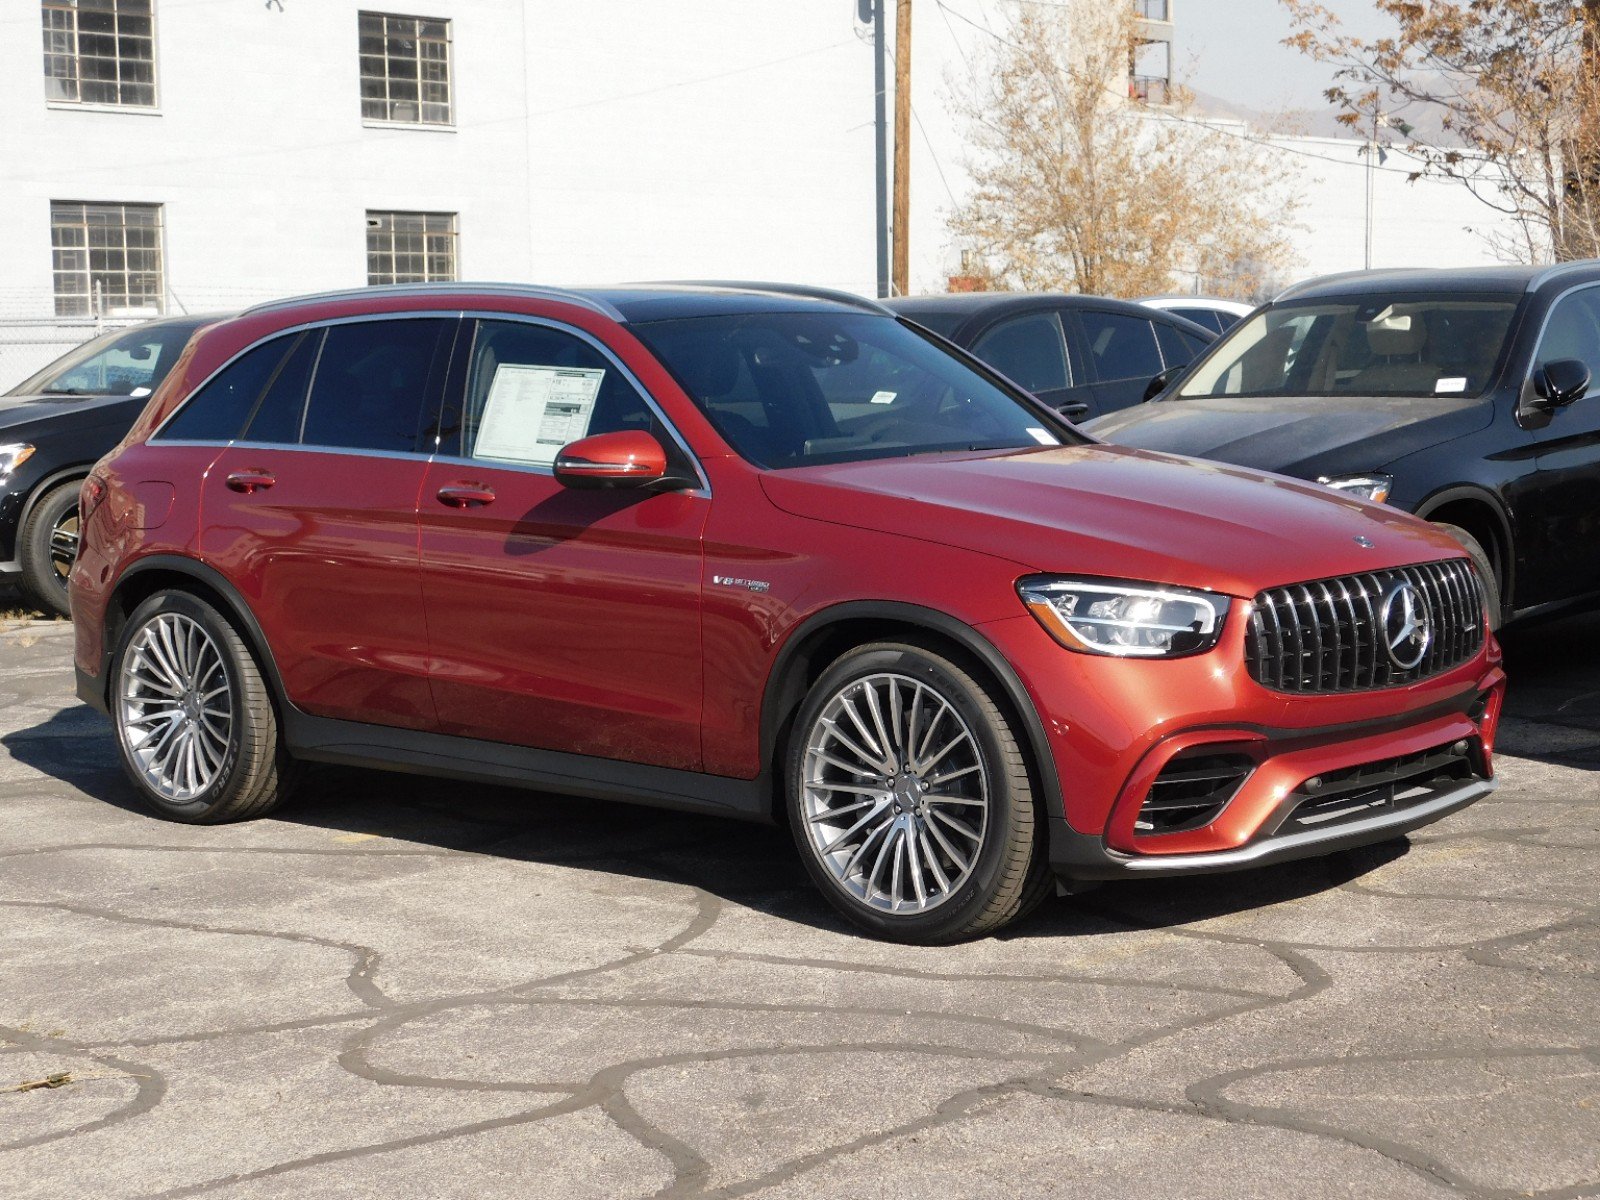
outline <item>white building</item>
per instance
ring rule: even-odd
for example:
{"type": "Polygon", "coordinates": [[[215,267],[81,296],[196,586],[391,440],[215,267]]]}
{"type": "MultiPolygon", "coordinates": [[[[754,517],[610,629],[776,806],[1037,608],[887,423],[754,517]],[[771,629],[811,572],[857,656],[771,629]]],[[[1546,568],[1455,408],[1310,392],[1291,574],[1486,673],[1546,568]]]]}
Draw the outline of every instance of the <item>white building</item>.
{"type": "Polygon", "coordinates": [[[872,58],[852,0],[582,0],[220,0],[7,0],[0,13],[0,282],[0,388],[8,385],[85,334],[62,323],[137,313],[224,310],[287,293],[424,277],[586,283],[629,279],[767,277],[870,291],[874,284],[872,58]]]}

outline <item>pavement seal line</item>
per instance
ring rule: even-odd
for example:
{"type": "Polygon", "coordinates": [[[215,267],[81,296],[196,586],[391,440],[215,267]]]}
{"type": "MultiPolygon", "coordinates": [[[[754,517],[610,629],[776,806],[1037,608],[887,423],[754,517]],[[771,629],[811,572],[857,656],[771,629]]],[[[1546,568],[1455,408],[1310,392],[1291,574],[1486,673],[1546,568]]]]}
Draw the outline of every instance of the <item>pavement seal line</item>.
{"type": "Polygon", "coordinates": [[[156,1108],[165,1096],[167,1089],[166,1079],[155,1067],[87,1049],[70,1040],[50,1037],[0,1025],[0,1038],[23,1049],[64,1058],[83,1057],[100,1064],[132,1080],[136,1084],[134,1095],[125,1103],[102,1117],[72,1128],[0,1143],[0,1153],[22,1150],[103,1129],[135,1119],[156,1108]]]}

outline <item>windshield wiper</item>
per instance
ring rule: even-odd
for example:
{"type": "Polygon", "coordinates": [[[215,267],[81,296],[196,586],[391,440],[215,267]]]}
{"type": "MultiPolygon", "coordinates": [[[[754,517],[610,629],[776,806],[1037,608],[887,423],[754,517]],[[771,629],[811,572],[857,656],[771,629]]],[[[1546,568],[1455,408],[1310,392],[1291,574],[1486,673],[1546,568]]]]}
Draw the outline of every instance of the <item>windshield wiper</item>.
{"type": "Polygon", "coordinates": [[[88,390],[69,388],[46,388],[42,389],[42,394],[51,395],[82,396],[91,394],[88,390]]]}

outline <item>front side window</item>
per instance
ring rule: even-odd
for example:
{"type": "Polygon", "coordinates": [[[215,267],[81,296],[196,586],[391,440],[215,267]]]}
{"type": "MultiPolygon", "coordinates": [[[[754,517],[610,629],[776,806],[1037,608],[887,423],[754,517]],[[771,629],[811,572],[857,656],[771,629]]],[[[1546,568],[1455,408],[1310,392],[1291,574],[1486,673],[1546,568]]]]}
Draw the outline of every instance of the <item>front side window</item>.
{"type": "Polygon", "coordinates": [[[1086,310],[1079,314],[1087,348],[1098,382],[1113,382],[1131,379],[1150,380],[1164,369],[1151,321],[1108,311],[1086,310]]]}
{"type": "Polygon", "coordinates": [[[1491,384],[1509,338],[1519,299],[1513,296],[1390,296],[1283,304],[1260,312],[1228,333],[1177,393],[1180,398],[1211,396],[1480,396],[1491,384]]]}
{"type": "Polygon", "coordinates": [[[891,318],[862,313],[810,312],[714,316],[635,323],[628,326],[672,373],[722,436],[744,457],[760,466],[778,469],[823,463],[977,450],[1039,448],[1077,440],[1065,426],[907,326],[891,318]]]}
{"type": "Polygon", "coordinates": [[[152,316],[162,312],[164,292],[162,250],[162,209],[160,205],[54,201],[51,205],[52,241],[55,311],[57,316],[152,316]]]}
{"type": "Polygon", "coordinates": [[[1584,362],[1589,367],[1591,380],[1600,382],[1600,289],[1587,289],[1573,293],[1559,301],[1552,310],[1541,339],[1535,361],[1538,367],[1558,360],[1573,359],[1584,362]]]}
{"type": "Polygon", "coordinates": [[[152,0],[41,0],[46,98],[52,102],[141,107],[154,107],[156,94],[152,0]]]}
{"type": "Polygon", "coordinates": [[[1062,389],[1071,385],[1064,340],[1057,316],[1052,313],[1035,313],[1006,320],[979,338],[972,348],[974,353],[1017,384],[1035,393],[1062,389]]]}
{"type": "Polygon", "coordinates": [[[487,320],[477,322],[466,386],[465,408],[459,416],[449,411],[441,437],[442,453],[489,461],[550,466],[562,447],[585,436],[634,429],[654,432],[665,443],[654,414],[640,392],[606,356],[578,336],[550,327],[522,322],[487,320]]]}
{"type": "Polygon", "coordinates": [[[457,217],[452,213],[391,212],[369,211],[367,215],[368,286],[409,283],[452,282],[457,279],[457,217]]]}
{"type": "Polygon", "coordinates": [[[149,395],[160,385],[176,361],[196,325],[189,324],[163,325],[115,331],[102,335],[12,389],[11,395],[119,395],[137,398],[149,395]]]}
{"type": "Polygon", "coordinates": [[[452,122],[450,35],[449,20],[363,12],[359,14],[360,77],[363,119],[391,123],[446,125],[452,122]]]}

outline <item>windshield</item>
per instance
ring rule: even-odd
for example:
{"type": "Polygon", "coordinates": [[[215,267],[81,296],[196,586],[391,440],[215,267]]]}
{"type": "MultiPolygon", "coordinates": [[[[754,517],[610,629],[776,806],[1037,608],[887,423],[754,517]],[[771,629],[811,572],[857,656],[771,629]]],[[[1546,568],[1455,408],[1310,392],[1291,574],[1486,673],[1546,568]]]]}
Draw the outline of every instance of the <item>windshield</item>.
{"type": "Polygon", "coordinates": [[[15,387],[9,394],[18,396],[47,394],[80,395],[148,396],[162,383],[198,324],[186,323],[147,325],[132,329],[112,331],[88,342],[15,387]]]}
{"type": "Polygon", "coordinates": [[[1226,336],[1180,388],[1178,397],[1231,396],[1287,397],[1310,396],[1478,396],[1488,387],[1506,344],[1518,301],[1515,296],[1450,296],[1378,297],[1347,301],[1288,304],[1264,309],[1226,336]]]}
{"type": "Polygon", "coordinates": [[[1066,427],[893,318],[860,313],[813,312],[704,317],[641,323],[628,326],[670,370],[724,438],[745,458],[758,465],[773,468],[952,451],[1048,447],[1078,440],[1066,427]]]}

